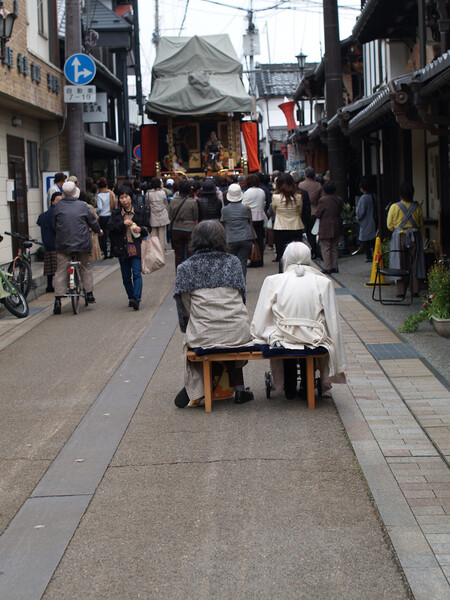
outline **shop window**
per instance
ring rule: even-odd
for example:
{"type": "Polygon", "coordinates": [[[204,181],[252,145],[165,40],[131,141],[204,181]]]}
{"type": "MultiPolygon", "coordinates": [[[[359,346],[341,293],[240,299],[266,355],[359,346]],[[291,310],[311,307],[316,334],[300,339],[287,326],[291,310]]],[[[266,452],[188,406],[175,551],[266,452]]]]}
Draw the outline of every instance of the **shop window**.
{"type": "Polygon", "coordinates": [[[27,141],[27,156],[28,178],[28,188],[39,188],[38,163],[38,158],[37,143],[32,141],[27,141]]]}

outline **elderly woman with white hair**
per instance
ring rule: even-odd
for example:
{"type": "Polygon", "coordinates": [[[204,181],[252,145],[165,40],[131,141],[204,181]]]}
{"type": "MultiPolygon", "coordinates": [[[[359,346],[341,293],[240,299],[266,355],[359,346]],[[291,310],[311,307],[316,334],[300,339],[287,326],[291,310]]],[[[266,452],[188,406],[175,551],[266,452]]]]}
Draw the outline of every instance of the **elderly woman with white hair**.
{"type": "MultiPolygon", "coordinates": [[[[284,272],[267,277],[262,286],[251,325],[251,333],[255,343],[267,344],[273,347],[283,347],[287,349],[299,349],[323,347],[328,350],[328,356],[318,359],[323,389],[329,389],[331,381],[337,382],[345,382],[346,359],[336,298],[331,280],[310,265],[311,259],[310,249],[303,242],[292,242],[286,247],[282,258],[284,272]]],[[[279,360],[270,361],[275,387],[281,390],[283,378],[286,398],[294,398],[297,392],[297,359],[283,359],[283,369],[279,360]]]]}

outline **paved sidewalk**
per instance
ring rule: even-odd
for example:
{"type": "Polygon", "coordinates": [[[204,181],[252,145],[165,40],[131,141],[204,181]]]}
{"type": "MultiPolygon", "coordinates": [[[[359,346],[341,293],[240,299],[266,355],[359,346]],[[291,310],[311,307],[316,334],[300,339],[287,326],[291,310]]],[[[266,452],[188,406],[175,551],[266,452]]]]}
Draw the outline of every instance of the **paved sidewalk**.
{"type": "Polygon", "coordinates": [[[333,386],[333,396],[384,523],[387,528],[396,552],[417,600],[421,598],[450,598],[450,474],[448,467],[450,444],[450,390],[435,375],[417,353],[415,358],[411,358],[411,350],[381,321],[344,288],[337,288],[338,299],[341,315],[345,322],[344,331],[349,365],[347,386],[333,386]]]}
{"type": "MultiPolygon", "coordinates": [[[[1,304],[0,321],[0,350],[6,347],[35,327],[49,317],[53,311],[54,294],[45,293],[45,282],[43,276],[41,277],[43,266],[38,263],[33,264],[33,279],[37,285],[36,290],[30,290],[27,299],[30,309],[28,317],[19,319],[10,313],[1,304]]],[[[107,261],[95,261],[92,265],[94,277],[94,285],[100,282],[120,267],[116,260],[112,261],[107,261]]],[[[70,304],[70,298],[62,299],[62,305],[70,304]]]]}
{"type": "MultiPolygon", "coordinates": [[[[423,356],[421,349],[396,334],[384,315],[376,315],[365,290],[359,300],[353,280],[343,272],[336,276],[335,282],[349,364],[347,384],[333,386],[333,398],[369,488],[415,600],[450,600],[450,472],[448,468],[450,455],[450,385],[438,370],[439,360],[448,360],[441,349],[449,346],[436,338],[437,357],[434,367],[423,356]],[[345,286],[347,276],[350,287],[345,286]]],[[[88,597],[88,582],[82,583],[82,572],[77,570],[77,563],[84,567],[102,551],[107,552],[107,546],[101,544],[101,537],[90,542],[93,546],[92,555],[86,545],[86,531],[96,531],[96,518],[105,511],[117,517],[118,545],[126,545],[130,531],[138,532],[141,524],[132,515],[129,522],[120,522],[120,506],[112,502],[112,495],[120,483],[119,470],[127,468],[129,489],[120,502],[130,502],[131,512],[138,516],[143,497],[154,506],[155,520],[164,518],[165,503],[173,500],[163,492],[169,483],[175,506],[173,515],[187,531],[195,530],[196,514],[177,513],[176,503],[194,502],[200,490],[191,488],[189,498],[177,498],[180,471],[174,467],[193,460],[187,453],[189,444],[180,448],[168,434],[168,428],[193,442],[195,461],[191,463],[192,476],[211,486],[217,475],[206,469],[202,476],[199,465],[217,463],[216,472],[224,458],[215,455],[219,451],[216,436],[228,438],[230,451],[246,436],[255,460],[260,460],[261,439],[257,437],[258,422],[269,417],[271,426],[283,431],[288,450],[295,449],[296,435],[311,436],[315,425],[331,416],[326,402],[319,401],[317,411],[290,410],[292,422],[288,424],[279,420],[287,407],[278,399],[254,419],[246,406],[237,422],[220,403],[211,415],[180,411],[174,417],[172,408],[165,414],[168,396],[173,395],[174,382],[167,375],[168,371],[176,376],[178,357],[173,358],[174,349],[179,346],[179,335],[169,346],[169,368],[160,366],[141,400],[133,398],[132,402],[139,402],[141,422],[134,420],[104,480],[97,490],[94,478],[85,490],[82,484],[68,494],[79,494],[84,507],[92,500],[93,512],[88,509],[80,535],[76,536],[60,567],[60,576],[52,580],[44,598],[88,597]],[[147,428],[154,424],[157,413],[163,419],[154,432],[155,439],[148,442],[156,456],[149,466],[147,448],[140,449],[147,428]],[[156,488],[153,497],[145,486],[149,475],[155,478],[156,488]],[[78,595],[65,595],[64,585],[71,585],[78,595]],[[173,472],[164,480],[163,471],[171,463],[173,472]],[[142,470],[143,480],[129,476],[142,470]],[[204,457],[201,449],[206,440],[208,453],[204,457]],[[136,490],[131,487],[140,481],[136,490]]],[[[275,502],[280,487],[295,504],[300,499],[304,514],[314,514],[303,491],[304,486],[314,495],[319,488],[326,494],[327,480],[310,481],[298,479],[294,487],[276,479],[281,457],[266,456],[257,469],[276,482],[271,503],[275,502]]],[[[33,315],[22,321],[8,316],[0,318],[0,350],[51,314],[53,298],[48,294],[32,302],[33,315]]],[[[198,508],[198,519],[210,524],[203,540],[199,534],[198,556],[210,556],[212,544],[218,541],[212,532],[217,523],[208,512],[204,513],[198,508]]],[[[226,478],[232,495],[237,472],[252,489],[257,489],[249,462],[238,464],[241,459],[236,453],[234,470],[226,471],[226,478]]],[[[343,459],[336,451],[343,452],[338,438],[324,439],[311,437],[310,443],[316,452],[328,443],[330,463],[343,459]]],[[[258,531],[258,523],[242,514],[223,496],[225,525],[229,509],[254,536],[258,531]]],[[[193,573],[201,579],[202,566],[213,578],[215,564],[195,564],[195,558],[179,537],[178,541],[193,573]]],[[[255,298],[263,276],[275,271],[275,266],[270,266],[249,273],[249,290],[255,298]]],[[[72,528],[65,531],[66,540],[55,555],[51,575],[82,516],[84,508],[76,507],[72,528]]],[[[279,507],[286,520],[285,540],[279,540],[289,551],[295,540],[292,517],[285,506],[279,507]]],[[[101,263],[94,268],[96,282],[118,268],[117,264],[101,263]]],[[[230,587],[222,592],[221,598],[240,597],[230,580],[230,587]]],[[[308,571],[309,557],[305,557],[305,575],[309,586],[314,586],[314,574],[308,571]]],[[[260,377],[261,366],[248,365],[249,379],[260,377]]],[[[147,597],[168,598],[167,582],[160,580],[161,594],[147,597]]],[[[288,591],[280,590],[278,595],[267,593],[264,598],[289,598],[288,591]]],[[[145,348],[137,342],[134,358],[141,358],[145,348]]],[[[295,563],[286,566],[286,581],[293,576],[295,563]]],[[[329,561],[332,556],[331,547],[319,546],[329,561]]],[[[100,401],[98,409],[103,417],[110,412],[100,401]]],[[[223,559],[232,560],[227,548],[222,547],[223,559]]],[[[191,591],[195,590],[195,577],[186,581],[191,591]]],[[[398,591],[384,597],[394,600],[402,597],[398,591]]],[[[104,556],[105,562],[115,565],[115,556],[104,556]]],[[[207,598],[208,592],[205,587],[196,597],[207,598]]],[[[337,540],[345,538],[345,529],[340,529],[337,540]]],[[[313,461],[315,457],[312,450],[304,460],[313,461]]],[[[164,538],[164,531],[157,530],[160,544],[164,538]]],[[[364,598],[363,588],[352,597],[364,598]]],[[[306,587],[297,597],[307,599],[306,587]]],[[[84,439],[76,429],[75,433],[83,446],[84,439]]],[[[137,557],[129,556],[131,570],[137,557]]],[[[159,556],[156,550],[150,557],[157,562],[159,556]]],[[[135,572],[134,577],[145,578],[145,573],[135,572]]],[[[245,497],[245,486],[238,493],[245,497]]],[[[274,583],[267,580],[268,591],[274,583]]],[[[292,461],[292,469],[300,468],[292,461]]],[[[226,538],[231,547],[234,540],[226,538]]],[[[102,468],[106,470],[110,457],[102,468]]],[[[175,545],[170,551],[179,552],[175,545]]],[[[321,597],[310,593],[309,598],[321,597]]],[[[428,334],[432,346],[434,338],[428,334]]],[[[41,501],[37,496],[32,502],[41,501]]]]}

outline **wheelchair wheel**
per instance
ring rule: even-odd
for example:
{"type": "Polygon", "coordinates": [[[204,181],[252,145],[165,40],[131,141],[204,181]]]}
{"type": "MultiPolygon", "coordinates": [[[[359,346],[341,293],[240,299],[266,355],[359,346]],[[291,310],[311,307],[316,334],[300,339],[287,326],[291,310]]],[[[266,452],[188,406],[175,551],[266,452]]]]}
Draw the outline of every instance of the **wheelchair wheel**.
{"type": "Polygon", "coordinates": [[[321,378],[320,376],[315,379],[315,385],[317,390],[318,396],[319,397],[321,397],[323,393],[321,378]]]}
{"type": "Polygon", "coordinates": [[[269,371],[270,372],[265,372],[265,380],[266,392],[266,396],[269,400],[271,393],[271,392],[274,388],[273,383],[273,378],[271,372],[269,371]]]}

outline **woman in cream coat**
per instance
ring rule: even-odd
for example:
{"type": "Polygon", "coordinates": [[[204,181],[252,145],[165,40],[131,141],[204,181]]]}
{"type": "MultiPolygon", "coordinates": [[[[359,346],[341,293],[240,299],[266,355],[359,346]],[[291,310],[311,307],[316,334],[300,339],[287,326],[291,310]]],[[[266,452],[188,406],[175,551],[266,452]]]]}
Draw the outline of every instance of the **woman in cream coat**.
{"type": "MultiPolygon", "coordinates": [[[[338,383],[345,382],[346,356],[341,330],[339,314],[332,281],[310,265],[311,257],[310,249],[303,242],[292,242],[287,247],[282,257],[284,272],[266,278],[261,289],[251,326],[251,333],[255,343],[284,347],[290,349],[316,348],[323,345],[328,351],[330,355],[319,359],[323,390],[329,389],[331,381],[338,383]]],[[[270,362],[275,385],[278,390],[282,389],[283,375],[284,368],[284,387],[286,395],[291,398],[296,394],[296,359],[283,360],[283,367],[278,359],[270,362]]]]}
{"type": "Polygon", "coordinates": [[[287,245],[293,241],[301,241],[304,225],[301,218],[303,206],[303,201],[301,193],[297,188],[291,175],[287,173],[282,173],[277,179],[275,192],[272,197],[272,209],[275,215],[275,220],[273,228],[274,234],[274,241],[281,273],[282,269],[281,258],[287,245]]]}

